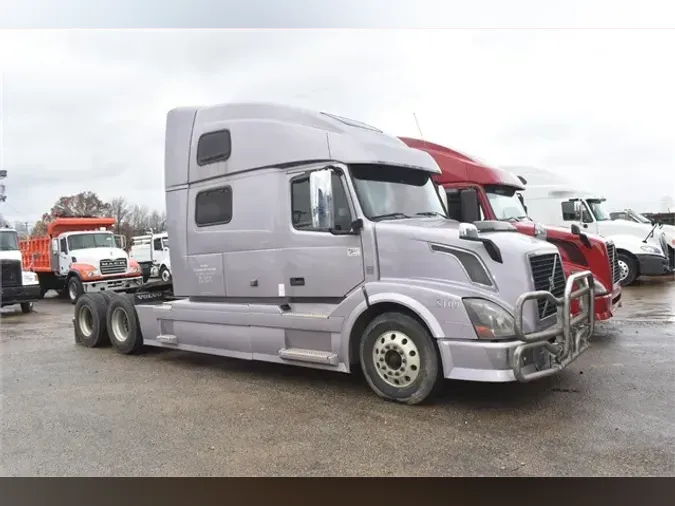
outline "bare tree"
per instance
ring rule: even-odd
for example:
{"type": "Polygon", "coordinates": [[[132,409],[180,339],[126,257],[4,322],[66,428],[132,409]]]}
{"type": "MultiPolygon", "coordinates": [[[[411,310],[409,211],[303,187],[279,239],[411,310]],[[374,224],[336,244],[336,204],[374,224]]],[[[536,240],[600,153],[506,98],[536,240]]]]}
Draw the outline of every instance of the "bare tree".
{"type": "Polygon", "coordinates": [[[116,219],[115,229],[117,234],[122,234],[128,217],[130,213],[130,207],[125,197],[118,197],[111,200],[109,204],[111,217],[116,219]]]}

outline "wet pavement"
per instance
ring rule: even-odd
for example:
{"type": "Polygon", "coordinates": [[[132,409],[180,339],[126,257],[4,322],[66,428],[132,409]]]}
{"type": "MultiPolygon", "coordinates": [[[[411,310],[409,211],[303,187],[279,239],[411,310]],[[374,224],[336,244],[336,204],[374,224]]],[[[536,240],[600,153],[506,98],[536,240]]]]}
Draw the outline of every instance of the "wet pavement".
{"type": "Polygon", "coordinates": [[[37,304],[35,313],[26,315],[6,307],[0,320],[1,475],[102,476],[211,475],[242,476],[281,475],[420,476],[429,475],[656,476],[675,475],[675,279],[649,279],[623,291],[623,306],[612,321],[598,324],[592,347],[561,375],[528,384],[486,384],[447,381],[441,398],[433,405],[410,407],[384,402],[371,393],[362,377],[172,351],[150,350],[138,357],[125,357],[108,348],[93,350],[74,345],[71,322],[73,306],[59,299],[48,299],[37,304]]]}

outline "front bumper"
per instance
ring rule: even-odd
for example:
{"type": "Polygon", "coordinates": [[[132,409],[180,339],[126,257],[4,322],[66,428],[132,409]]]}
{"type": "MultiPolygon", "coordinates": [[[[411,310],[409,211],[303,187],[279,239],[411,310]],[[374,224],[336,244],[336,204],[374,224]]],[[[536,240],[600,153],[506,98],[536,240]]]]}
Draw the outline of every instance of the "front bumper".
{"type": "Polygon", "coordinates": [[[647,254],[636,254],[639,264],[639,271],[641,276],[658,276],[672,273],[669,259],[664,256],[647,254]]]}
{"type": "Polygon", "coordinates": [[[567,280],[563,297],[557,298],[547,291],[535,291],[522,294],[516,303],[515,318],[516,339],[511,341],[493,342],[477,340],[463,341],[448,339],[438,340],[444,371],[444,378],[489,382],[526,382],[555,374],[566,367],[583,353],[589,346],[588,340],[593,333],[595,321],[595,291],[591,271],[583,271],[570,276],[567,280]],[[547,329],[527,334],[523,332],[523,310],[526,302],[546,298],[557,307],[557,323],[547,329]],[[580,311],[577,315],[572,316],[571,304],[575,299],[579,301],[580,311]],[[575,283],[582,288],[573,290],[575,283]]]}
{"type": "Polygon", "coordinates": [[[26,285],[10,287],[0,287],[0,296],[1,306],[17,304],[28,302],[34,302],[40,300],[41,293],[40,284],[35,284],[33,285],[26,285]]]}
{"type": "Polygon", "coordinates": [[[601,295],[596,295],[595,300],[595,317],[596,321],[602,321],[610,319],[614,314],[617,307],[621,307],[621,299],[622,291],[621,287],[618,283],[611,294],[609,293],[601,295]]]}
{"type": "Polygon", "coordinates": [[[83,282],[83,287],[85,292],[112,291],[122,291],[142,286],[143,282],[142,276],[135,277],[99,280],[90,282],[83,282]]]}

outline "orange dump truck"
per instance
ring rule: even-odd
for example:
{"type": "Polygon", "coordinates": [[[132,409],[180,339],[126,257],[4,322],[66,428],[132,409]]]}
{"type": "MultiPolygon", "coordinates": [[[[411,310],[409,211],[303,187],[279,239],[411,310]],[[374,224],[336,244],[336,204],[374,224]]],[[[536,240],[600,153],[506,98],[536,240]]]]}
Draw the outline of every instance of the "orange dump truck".
{"type": "Polygon", "coordinates": [[[24,269],[36,273],[38,277],[42,296],[51,289],[67,296],[73,304],[85,292],[110,290],[117,291],[128,291],[142,285],[142,278],[140,266],[135,260],[129,258],[128,254],[118,246],[116,237],[110,229],[115,223],[115,218],[58,218],[48,224],[47,235],[20,241],[20,247],[24,269]]]}

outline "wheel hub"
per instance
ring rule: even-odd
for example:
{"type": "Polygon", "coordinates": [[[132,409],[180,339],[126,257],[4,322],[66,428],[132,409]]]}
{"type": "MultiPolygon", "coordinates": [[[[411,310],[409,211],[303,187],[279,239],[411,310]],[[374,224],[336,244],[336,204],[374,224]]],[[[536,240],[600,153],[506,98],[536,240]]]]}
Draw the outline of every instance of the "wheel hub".
{"type": "Polygon", "coordinates": [[[85,337],[90,337],[93,333],[93,316],[91,311],[89,307],[84,304],[80,309],[78,321],[80,329],[82,333],[85,337]]]}
{"type": "Polygon", "coordinates": [[[399,331],[389,331],[379,336],[373,349],[373,362],[380,378],[390,385],[397,388],[404,388],[413,383],[419,375],[420,365],[419,351],[413,341],[405,334],[399,331]]]}
{"type": "Polygon", "coordinates": [[[620,280],[624,280],[629,274],[629,268],[627,264],[627,263],[622,260],[619,260],[618,262],[620,270],[620,280]]]}

